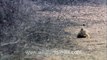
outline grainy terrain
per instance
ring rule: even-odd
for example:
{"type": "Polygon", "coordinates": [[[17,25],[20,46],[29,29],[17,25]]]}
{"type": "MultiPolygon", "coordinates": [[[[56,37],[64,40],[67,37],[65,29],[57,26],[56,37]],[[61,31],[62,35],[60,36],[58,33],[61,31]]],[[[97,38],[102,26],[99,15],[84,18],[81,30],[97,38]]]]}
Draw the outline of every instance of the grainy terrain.
{"type": "MultiPolygon", "coordinates": [[[[66,3],[59,2],[62,4],[56,3],[57,4],[49,2],[51,1],[46,0],[46,2],[33,0],[20,0],[15,2],[23,1],[23,4],[20,3],[20,5],[16,6],[17,8],[12,7],[10,7],[14,5],[15,7],[15,4],[9,6],[2,3],[1,4],[1,5],[4,4],[4,7],[6,8],[4,8],[0,6],[0,29],[0,53],[0,60],[106,60],[106,23],[107,25],[106,12],[107,8],[105,4],[97,4],[97,2],[92,3],[90,0],[86,0],[91,2],[80,2],[74,3],[77,5],[64,4],[66,3]],[[90,38],[77,38],[77,35],[81,28],[83,28],[87,30],[89,32],[90,38]],[[82,52],[79,54],[63,54],[55,55],[58,53],[52,53],[52,51],[58,51],[56,50],[61,50],[78,51],[78,50],[82,52]],[[49,50],[51,55],[46,55],[40,54],[42,55],[36,54],[32,55],[34,54],[29,55],[24,52],[29,51],[40,51],[43,50],[49,50]],[[14,12],[15,13],[6,13],[11,11],[11,8],[14,12]],[[84,24],[85,24],[85,26],[81,26],[84,24]],[[9,7],[10,9],[8,12],[9,7]],[[17,10],[18,7],[19,10],[17,10]],[[9,16],[7,15],[10,14],[9,16]]],[[[5,1],[3,1],[9,3],[11,2],[5,1]]],[[[2,0],[0,1],[1,2],[2,2],[2,0]]],[[[58,0],[54,0],[56,1],[58,0]]],[[[99,1],[101,0],[97,0],[99,1]]]]}

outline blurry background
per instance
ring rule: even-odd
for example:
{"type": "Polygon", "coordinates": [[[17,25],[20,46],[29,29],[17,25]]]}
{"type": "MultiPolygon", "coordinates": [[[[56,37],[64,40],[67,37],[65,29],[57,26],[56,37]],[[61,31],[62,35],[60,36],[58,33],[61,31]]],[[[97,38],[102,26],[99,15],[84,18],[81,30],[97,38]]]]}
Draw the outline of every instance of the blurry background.
{"type": "MultiPolygon", "coordinates": [[[[36,51],[44,49],[60,49],[77,50],[81,50],[85,51],[89,50],[87,46],[88,45],[90,45],[84,42],[91,41],[98,41],[96,42],[91,42],[95,44],[96,44],[92,50],[92,51],[97,50],[104,50],[104,49],[106,45],[106,22],[107,22],[106,17],[106,8],[107,10],[106,4],[106,0],[0,0],[0,54],[1,60],[21,60],[24,58],[25,54],[24,52],[27,50],[34,50],[36,51]],[[88,30],[90,32],[91,38],[89,39],[77,39],[76,36],[83,24],[87,25],[84,28],[88,30]]],[[[93,58],[93,60],[105,60],[105,56],[104,52],[101,52],[101,54],[96,54],[96,52],[100,52],[99,51],[95,51],[95,54],[93,53],[89,56],[83,56],[84,58],[82,59],[81,56],[76,57],[78,58],[73,58],[72,55],[69,59],[67,55],[68,60],[72,59],[75,60],[81,59],[82,60],[84,59],[84,60],[93,58]],[[101,56],[103,57],[95,58],[97,57],[93,57],[93,55],[97,55],[101,56]]],[[[57,59],[54,60],[62,59],[61,60],[67,59],[63,57],[65,56],[61,56],[57,59]]],[[[48,60],[51,60],[51,56],[50,59],[48,60]]],[[[46,58],[41,59],[42,60],[46,58]]]]}

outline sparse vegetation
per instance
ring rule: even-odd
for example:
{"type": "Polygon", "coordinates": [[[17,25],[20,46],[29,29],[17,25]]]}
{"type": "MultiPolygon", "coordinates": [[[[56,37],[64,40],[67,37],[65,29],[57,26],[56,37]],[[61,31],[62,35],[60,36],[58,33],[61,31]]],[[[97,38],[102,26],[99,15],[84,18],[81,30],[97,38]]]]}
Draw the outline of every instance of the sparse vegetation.
{"type": "Polygon", "coordinates": [[[105,44],[106,38],[106,26],[106,13],[105,13],[107,8],[105,6],[105,0],[0,0],[0,60],[72,60],[70,59],[77,60],[92,60],[90,59],[97,60],[105,60],[105,48],[106,42],[105,44]],[[26,56],[25,51],[28,50],[32,50],[39,51],[37,50],[42,50],[44,49],[59,49],[75,50],[82,50],[88,54],[84,55],[70,55],[52,56],[54,55],[46,56],[42,56],[38,57],[38,55],[33,56],[36,58],[25,58],[26,56]],[[83,26],[90,31],[91,37],[90,39],[78,39],[76,38],[81,26],[83,26]],[[90,45],[89,47],[90,44],[86,43],[87,41],[90,42],[94,40],[99,40],[92,43],[96,44],[95,46],[91,46],[95,48],[96,49],[89,49],[90,45]],[[90,52],[93,51],[92,53],[88,53],[89,52],[90,52]],[[85,23],[85,25],[82,24],[85,23]],[[98,58],[95,57],[99,56],[98,57],[98,58]],[[73,58],[76,57],[78,58],[73,58]]]}

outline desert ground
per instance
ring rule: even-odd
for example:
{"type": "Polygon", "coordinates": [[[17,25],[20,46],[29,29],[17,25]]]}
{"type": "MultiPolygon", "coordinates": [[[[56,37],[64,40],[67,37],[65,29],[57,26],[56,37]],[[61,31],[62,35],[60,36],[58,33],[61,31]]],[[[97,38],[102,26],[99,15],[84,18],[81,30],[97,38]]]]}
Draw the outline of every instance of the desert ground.
{"type": "MultiPolygon", "coordinates": [[[[65,46],[61,47],[61,49],[65,49],[64,48],[70,50],[68,49],[72,49],[72,46],[69,44],[70,41],[72,45],[72,41],[76,47],[73,48],[75,49],[79,50],[78,49],[83,51],[83,54],[70,54],[66,55],[68,54],[54,55],[54,54],[47,56],[43,56],[39,57],[41,56],[38,57],[37,55],[36,59],[39,60],[106,60],[106,19],[105,21],[106,17],[106,7],[102,6],[59,6],[64,8],[61,11],[61,13],[57,12],[53,11],[55,12],[44,11],[43,13],[43,11],[41,12],[40,10],[39,14],[41,14],[43,16],[49,17],[53,18],[51,17],[57,18],[57,15],[58,17],[60,13],[60,17],[63,22],[64,19],[64,22],[68,20],[69,22],[67,23],[65,23],[65,25],[69,24],[71,26],[69,26],[65,28],[64,27],[64,31],[71,34],[71,35],[66,36],[70,38],[69,39],[68,41],[69,41],[68,43],[65,39],[64,45],[65,46]],[[87,29],[90,35],[90,38],[83,38],[81,39],[80,37],[80,39],[76,37],[78,33],[82,27],[82,24],[86,24],[87,25],[83,28],[86,29],[87,29]],[[72,23],[69,23],[71,22],[73,21],[75,25],[73,26],[72,27],[72,23]],[[75,22],[78,24],[77,26],[75,23],[75,22]]],[[[27,55],[26,59],[28,58],[30,60],[28,56],[27,55]]],[[[33,56],[34,58],[31,59],[33,60],[33,59],[35,60],[35,57],[33,56]]],[[[60,22],[56,22],[59,23],[60,25],[60,22]]],[[[60,49],[60,48],[59,46],[58,49],[60,49]]],[[[63,23],[62,25],[64,25],[63,23]]]]}
{"type": "MultiPolygon", "coordinates": [[[[11,26],[10,29],[8,29],[1,32],[6,32],[4,33],[8,35],[4,35],[5,37],[0,38],[1,40],[0,52],[1,56],[0,55],[1,59],[0,60],[106,60],[106,48],[107,50],[106,41],[106,26],[107,22],[106,15],[107,8],[105,4],[103,5],[104,4],[99,5],[90,3],[81,3],[78,5],[70,5],[62,4],[60,5],[47,3],[42,3],[32,2],[30,1],[23,4],[26,4],[21,6],[19,11],[21,11],[21,16],[17,15],[19,13],[13,15],[15,16],[19,16],[15,18],[22,17],[18,20],[14,20],[18,23],[14,23],[16,24],[15,27],[11,26]],[[84,28],[89,34],[90,37],[86,38],[77,38],[77,35],[81,29],[82,28],[84,28]],[[72,54],[64,52],[66,50],[67,52],[70,51],[75,53],[72,53],[72,54]],[[10,34],[14,34],[12,38],[9,38],[10,34]],[[41,52],[42,50],[43,54],[40,54],[36,52],[41,52]],[[31,51],[28,53],[26,53],[26,51],[31,51]],[[17,27],[16,30],[13,28],[17,27]],[[17,36],[17,38],[13,37],[16,36],[17,36]],[[82,25],[85,24],[85,26],[82,25]],[[62,51],[61,53],[59,52],[62,51]],[[33,54],[32,52],[33,50],[33,54]],[[54,54],[53,52],[54,50],[54,54]],[[20,20],[21,19],[23,20],[20,20]],[[78,51],[80,52],[77,52],[78,51]],[[34,53],[35,52],[37,53],[34,53]]],[[[27,0],[23,0],[25,1],[27,0]]],[[[1,28],[1,24],[0,26],[1,28]]],[[[2,26],[4,26],[3,24],[2,26]]]]}

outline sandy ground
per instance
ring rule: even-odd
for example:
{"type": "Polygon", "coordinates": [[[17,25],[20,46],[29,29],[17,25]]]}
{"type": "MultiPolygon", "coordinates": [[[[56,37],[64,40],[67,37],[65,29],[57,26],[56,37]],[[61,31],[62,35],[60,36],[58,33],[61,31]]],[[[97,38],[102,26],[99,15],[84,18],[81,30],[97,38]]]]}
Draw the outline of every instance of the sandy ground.
{"type": "MultiPolygon", "coordinates": [[[[12,55],[8,55],[2,56],[2,60],[14,59],[15,60],[106,60],[106,31],[107,33],[106,28],[107,21],[106,18],[106,13],[107,7],[105,6],[100,6],[102,5],[97,6],[89,5],[78,6],[62,5],[54,6],[53,10],[51,9],[53,8],[49,6],[47,9],[47,7],[43,9],[39,9],[39,7],[41,6],[33,5],[35,6],[31,7],[33,9],[34,13],[29,13],[31,14],[33,14],[29,16],[33,18],[29,21],[30,22],[24,23],[28,26],[24,29],[27,30],[27,28],[29,32],[30,28],[30,26],[32,31],[30,33],[25,33],[26,37],[24,37],[22,36],[21,38],[26,40],[28,44],[29,45],[25,44],[24,48],[25,48],[27,52],[27,49],[30,50],[30,48],[34,49],[34,51],[37,49],[44,48],[40,50],[43,50],[48,47],[52,44],[51,49],[44,51],[43,52],[43,54],[38,54],[36,51],[36,54],[29,52],[32,54],[24,54],[21,52],[19,52],[23,54],[21,55],[19,54],[12,55]],[[41,34],[44,37],[41,37],[40,39],[45,37],[49,35],[50,39],[55,39],[55,41],[52,40],[51,43],[48,43],[44,41],[40,42],[42,44],[38,44],[34,42],[34,40],[36,40],[36,38],[34,39],[31,38],[35,37],[36,31],[35,31],[38,26],[36,27],[32,27],[32,25],[35,25],[36,20],[40,20],[39,19],[44,21],[41,21],[42,22],[45,24],[44,22],[45,20],[49,20],[49,25],[47,21],[46,30],[46,36],[41,34]],[[77,38],[77,35],[81,28],[83,28],[87,30],[90,36],[89,38],[77,38]],[[48,31],[51,33],[47,33],[48,29],[52,29],[48,31]],[[62,36],[59,38],[57,38],[58,35],[62,36]],[[30,42],[29,43],[30,38],[33,42],[30,42]],[[74,52],[70,54],[69,51],[74,52]],[[84,24],[85,24],[85,26],[81,26],[84,24]],[[48,27],[48,25],[50,26],[52,27],[48,27]],[[53,36],[54,34],[55,36],[55,37],[53,36]],[[60,39],[59,40],[59,41],[56,40],[60,39]],[[76,47],[73,47],[74,45],[76,47]],[[30,43],[31,43],[31,47],[30,44],[30,43]],[[38,9],[36,9],[37,7],[38,9]],[[51,10],[49,10],[50,8],[51,10]],[[54,50],[54,54],[53,52],[54,50]],[[30,34],[31,33],[31,36],[30,34]],[[28,34],[28,37],[27,35],[28,34]],[[70,39],[67,39],[68,38],[70,39]],[[73,46],[72,45],[73,43],[73,46]],[[64,51],[66,52],[63,52],[64,51]],[[47,55],[44,55],[45,54],[47,55]],[[30,37],[29,36],[30,35],[30,37]]],[[[41,24],[40,27],[41,25],[44,29],[44,25],[41,24]]],[[[22,34],[24,33],[20,33],[20,35],[22,34]]],[[[40,30],[41,26],[39,29],[40,30]]],[[[19,47],[21,44],[20,42],[20,44],[19,47]]],[[[22,25],[24,25],[23,23],[22,25]]],[[[29,8],[28,9],[29,11],[29,8]]]]}
{"type": "Polygon", "coordinates": [[[58,12],[54,11],[53,12],[47,11],[39,11],[37,12],[41,15],[39,16],[51,17],[55,17],[53,18],[60,16],[58,17],[63,19],[61,20],[66,19],[64,20],[68,19],[72,21],[78,22],[82,24],[86,24],[86,26],[84,28],[89,32],[90,38],[81,38],[83,39],[76,38],[77,33],[79,32],[82,26],[79,26],[67,27],[63,29],[67,32],[72,33],[72,35],[68,36],[66,36],[70,38],[70,41],[68,42],[72,41],[78,46],[79,46],[80,51],[82,51],[82,54],[67,54],[69,55],[65,54],[58,55],[52,54],[47,56],[43,55],[44,56],[40,55],[41,56],[37,55],[36,54],[36,58],[34,54],[31,59],[31,56],[26,56],[24,60],[106,60],[106,20],[107,22],[106,17],[106,10],[107,8],[104,6],[61,6],[59,7],[63,7],[61,11],[62,12],[58,12]]]}

